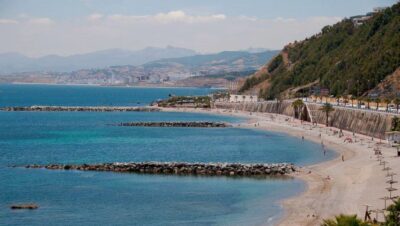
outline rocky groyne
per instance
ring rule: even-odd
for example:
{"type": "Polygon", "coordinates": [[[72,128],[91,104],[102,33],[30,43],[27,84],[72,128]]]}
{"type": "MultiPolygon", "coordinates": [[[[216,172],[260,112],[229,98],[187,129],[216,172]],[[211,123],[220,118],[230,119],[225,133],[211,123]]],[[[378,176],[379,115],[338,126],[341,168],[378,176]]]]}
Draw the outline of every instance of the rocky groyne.
{"type": "Polygon", "coordinates": [[[122,126],[141,127],[194,127],[207,128],[211,128],[218,127],[216,128],[223,127],[229,127],[231,126],[227,124],[222,122],[124,122],[126,123],[122,123],[118,124],[118,126],[122,126]]]}
{"type": "Polygon", "coordinates": [[[0,110],[5,111],[50,111],[59,112],[63,111],[78,112],[85,112],[83,111],[92,112],[111,112],[115,111],[120,112],[157,112],[161,110],[157,108],[147,107],[133,107],[125,106],[127,107],[107,106],[23,106],[21,107],[8,107],[0,108],[0,110]]]}
{"type": "Polygon", "coordinates": [[[28,165],[24,168],[43,168],[51,170],[70,170],[93,171],[107,171],[125,173],[155,174],[174,175],[188,175],[211,176],[227,176],[231,177],[235,176],[242,177],[265,176],[281,176],[289,174],[296,171],[296,167],[292,164],[287,163],[265,164],[250,164],[228,163],[201,163],[169,162],[132,162],[128,163],[114,163],[92,164],[70,165],[60,164],[38,165],[28,165]]]}
{"type": "Polygon", "coordinates": [[[27,209],[32,210],[40,208],[37,206],[39,205],[33,204],[16,204],[9,207],[12,209],[27,209]]]}

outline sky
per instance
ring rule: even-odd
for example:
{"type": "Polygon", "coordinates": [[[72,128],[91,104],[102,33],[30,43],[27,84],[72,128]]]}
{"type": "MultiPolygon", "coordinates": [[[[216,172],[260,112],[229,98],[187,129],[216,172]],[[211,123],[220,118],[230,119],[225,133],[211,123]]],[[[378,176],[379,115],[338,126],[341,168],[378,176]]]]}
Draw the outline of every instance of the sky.
{"type": "Polygon", "coordinates": [[[322,27],[336,23],[344,18],[369,12],[375,7],[393,5],[397,0],[0,0],[0,53],[9,52],[17,52],[34,57],[52,54],[61,55],[70,55],[114,48],[133,50],[140,49],[150,46],[158,47],[173,46],[192,49],[202,53],[209,53],[230,50],[240,50],[252,47],[258,48],[281,49],[288,43],[305,38],[319,32],[322,27]]]}

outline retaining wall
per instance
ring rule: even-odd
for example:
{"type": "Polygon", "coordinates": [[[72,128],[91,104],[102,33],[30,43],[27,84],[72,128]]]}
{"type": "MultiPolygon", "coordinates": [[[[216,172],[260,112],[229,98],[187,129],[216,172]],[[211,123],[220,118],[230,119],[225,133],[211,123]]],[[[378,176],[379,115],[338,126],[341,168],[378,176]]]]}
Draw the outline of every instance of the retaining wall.
{"type": "MultiPolygon", "coordinates": [[[[336,109],[330,115],[329,120],[329,124],[334,127],[378,138],[385,138],[385,132],[390,131],[392,119],[394,115],[378,112],[363,110],[340,108],[336,108],[332,106],[336,109]]],[[[294,117],[294,110],[291,105],[292,101],[283,101],[279,102],[275,101],[264,101],[266,102],[250,103],[214,103],[214,108],[227,109],[254,112],[274,113],[294,117]]],[[[325,124],[326,120],[326,114],[318,109],[322,106],[320,105],[311,103],[307,103],[304,109],[306,121],[315,122],[319,124],[325,124]]]]}

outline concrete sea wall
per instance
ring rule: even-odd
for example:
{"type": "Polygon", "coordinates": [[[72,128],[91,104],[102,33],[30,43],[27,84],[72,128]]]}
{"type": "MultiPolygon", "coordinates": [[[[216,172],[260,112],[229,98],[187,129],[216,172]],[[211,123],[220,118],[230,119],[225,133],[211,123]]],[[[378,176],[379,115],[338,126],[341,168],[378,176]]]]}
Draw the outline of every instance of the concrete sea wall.
{"type": "MultiPolygon", "coordinates": [[[[392,119],[394,115],[381,112],[344,108],[340,108],[333,106],[336,109],[329,115],[329,124],[334,127],[366,135],[384,139],[385,135],[385,132],[390,131],[392,119]]],[[[292,117],[294,117],[294,110],[291,105],[292,101],[283,101],[279,102],[275,101],[267,101],[269,102],[247,103],[214,103],[214,108],[233,110],[237,110],[253,112],[260,112],[280,114],[292,117]]],[[[326,114],[318,109],[322,106],[321,105],[312,103],[307,103],[304,109],[303,119],[307,121],[314,122],[321,124],[325,124],[326,120],[326,114]]]]}
{"type": "Polygon", "coordinates": [[[282,101],[278,102],[274,101],[267,101],[269,102],[243,103],[234,103],[218,102],[214,103],[214,108],[228,109],[233,110],[245,111],[254,112],[261,112],[272,113],[281,114],[289,116],[294,116],[294,110],[292,106],[290,101],[282,101]]]}
{"type": "MultiPolygon", "coordinates": [[[[390,132],[393,115],[389,114],[376,112],[372,111],[351,109],[343,108],[335,108],[335,110],[330,113],[329,120],[329,125],[338,128],[374,137],[379,138],[385,139],[385,132],[390,132]]],[[[311,114],[314,120],[319,123],[325,124],[326,120],[326,114],[319,110],[320,106],[315,104],[307,104],[311,114]]]]}

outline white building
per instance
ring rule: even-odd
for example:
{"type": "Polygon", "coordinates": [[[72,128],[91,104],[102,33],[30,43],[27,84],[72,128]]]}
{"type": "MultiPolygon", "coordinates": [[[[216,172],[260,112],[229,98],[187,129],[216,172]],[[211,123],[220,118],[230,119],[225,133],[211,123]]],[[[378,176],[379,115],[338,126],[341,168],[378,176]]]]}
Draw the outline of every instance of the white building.
{"type": "Polygon", "coordinates": [[[237,95],[231,94],[229,100],[229,102],[239,103],[240,102],[258,102],[258,96],[254,95],[237,95]]]}
{"type": "Polygon", "coordinates": [[[372,17],[367,15],[365,16],[357,16],[352,18],[352,19],[354,26],[359,26],[363,24],[371,18],[372,17]]]}

